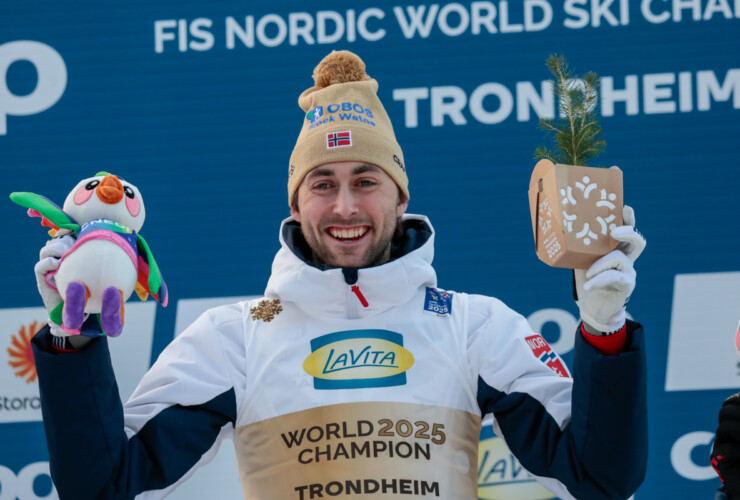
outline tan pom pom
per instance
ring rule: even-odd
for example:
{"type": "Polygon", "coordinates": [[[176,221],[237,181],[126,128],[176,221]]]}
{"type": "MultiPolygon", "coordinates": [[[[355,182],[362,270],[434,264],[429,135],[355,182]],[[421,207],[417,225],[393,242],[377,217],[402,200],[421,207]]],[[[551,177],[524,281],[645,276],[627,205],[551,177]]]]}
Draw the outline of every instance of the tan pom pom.
{"type": "Polygon", "coordinates": [[[370,78],[365,71],[365,64],[355,53],[344,50],[342,51],[333,51],[322,60],[314,69],[313,76],[316,88],[323,88],[333,84],[344,83],[358,81],[369,80],[370,78]]]}

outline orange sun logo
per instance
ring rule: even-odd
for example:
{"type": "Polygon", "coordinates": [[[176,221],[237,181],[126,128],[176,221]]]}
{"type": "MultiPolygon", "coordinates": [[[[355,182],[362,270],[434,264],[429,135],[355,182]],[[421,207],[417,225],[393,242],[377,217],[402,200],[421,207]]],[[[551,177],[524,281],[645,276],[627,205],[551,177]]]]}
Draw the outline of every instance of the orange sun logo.
{"type": "Polygon", "coordinates": [[[38,321],[33,321],[27,328],[24,324],[19,330],[17,335],[12,336],[11,340],[12,346],[7,348],[10,359],[8,363],[14,370],[17,377],[24,378],[28,384],[37,380],[37,373],[31,347],[31,338],[38,329],[38,321]]]}

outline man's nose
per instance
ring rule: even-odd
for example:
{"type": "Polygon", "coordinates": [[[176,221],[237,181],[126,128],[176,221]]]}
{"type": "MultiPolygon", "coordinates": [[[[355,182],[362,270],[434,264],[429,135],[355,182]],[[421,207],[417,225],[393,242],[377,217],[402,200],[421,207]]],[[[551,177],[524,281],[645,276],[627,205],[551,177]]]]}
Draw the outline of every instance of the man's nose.
{"type": "Polygon", "coordinates": [[[356,196],[349,187],[341,186],[335,199],[334,212],[336,214],[346,218],[358,213],[357,197],[356,196]]]}

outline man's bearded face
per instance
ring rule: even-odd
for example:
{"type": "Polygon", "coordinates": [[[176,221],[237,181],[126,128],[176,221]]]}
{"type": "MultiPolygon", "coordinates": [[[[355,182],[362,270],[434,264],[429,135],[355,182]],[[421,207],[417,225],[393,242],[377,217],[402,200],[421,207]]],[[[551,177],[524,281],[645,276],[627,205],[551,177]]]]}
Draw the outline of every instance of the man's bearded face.
{"type": "Polygon", "coordinates": [[[334,267],[353,268],[369,267],[385,263],[390,258],[390,245],[398,219],[406,210],[407,202],[399,200],[399,190],[394,181],[379,167],[361,162],[336,162],[319,166],[310,171],[303,180],[297,191],[297,201],[291,209],[294,219],[300,223],[303,234],[313,253],[314,264],[326,264],[334,267]]]}

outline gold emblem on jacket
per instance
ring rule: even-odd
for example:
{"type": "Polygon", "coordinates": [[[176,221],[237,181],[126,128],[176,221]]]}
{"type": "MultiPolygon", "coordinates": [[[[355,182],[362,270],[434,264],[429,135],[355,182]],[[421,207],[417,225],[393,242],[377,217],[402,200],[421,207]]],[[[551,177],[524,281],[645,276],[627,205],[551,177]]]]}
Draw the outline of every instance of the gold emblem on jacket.
{"type": "Polygon", "coordinates": [[[275,316],[281,313],[283,309],[278,298],[270,301],[266,300],[260,301],[257,306],[250,309],[250,313],[253,320],[257,320],[261,319],[265,322],[269,322],[273,320],[275,316]]]}

